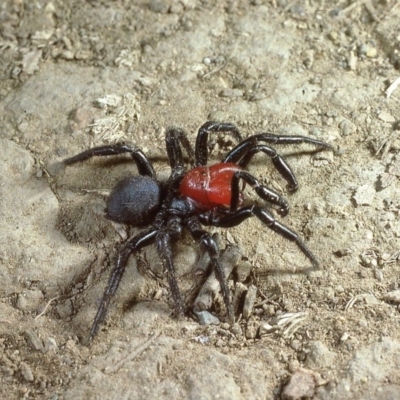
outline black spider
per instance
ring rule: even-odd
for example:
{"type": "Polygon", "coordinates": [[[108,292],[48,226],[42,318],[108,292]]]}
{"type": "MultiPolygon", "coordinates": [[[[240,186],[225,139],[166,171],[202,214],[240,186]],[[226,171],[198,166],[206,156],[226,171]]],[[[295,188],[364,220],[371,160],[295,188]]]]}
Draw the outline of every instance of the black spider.
{"type": "Polygon", "coordinates": [[[211,235],[201,225],[229,228],[238,225],[251,216],[255,216],[270,229],[296,244],[316,268],[318,261],[296,233],[276,220],[268,210],[256,205],[242,206],[243,198],[240,181],[251,186],[260,198],[277,207],[277,212],[284,217],[290,209],[286,200],[273,190],[261,185],[257,179],[244,170],[255,154],[261,152],[270,157],[275,167],[287,182],[288,191],[294,191],[299,187],[294,174],[287,163],[269,144],[291,144],[308,143],[324,149],[333,149],[330,145],[324,142],[303,136],[278,136],[268,133],[263,133],[251,136],[243,140],[236,126],[229,123],[206,122],[198,131],[194,152],[184,130],[177,128],[169,128],[166,132],[166,147],[172,174],[166,182],[159,182],[151,163],[142,151],[134,145],[124,143],[95,147],[63,161],[66,166],[87,160],[94,156],[106,156],[129,153],[135,162],[140,175],[131,175],[118,182],[107,200],[106,217],[116,222],[148,228],[125,243],[120,250],[92,326],[90,334],[91,339],[97,334],[100,324],[104,321],[110,300],[117,290],[131,254],[146,246],[155,243],[164,268],[175,304],[176,314],[183,314],[183,304],[175,275],[171,244],[180,237],[184,227],[188,229],[194,239],[200,241],[210,258],[210,263],[219,281],[228,316],[232,320],[232,311],[226,277],[220,264],[218,247],[211,235]],[[208,167],[208,135],[212,132],[230,133],[239,143],[225,157],[220,163],[208,167]],[[186,152],[192,168],[186,171],[182,152],[182,147],[186,152]]]}

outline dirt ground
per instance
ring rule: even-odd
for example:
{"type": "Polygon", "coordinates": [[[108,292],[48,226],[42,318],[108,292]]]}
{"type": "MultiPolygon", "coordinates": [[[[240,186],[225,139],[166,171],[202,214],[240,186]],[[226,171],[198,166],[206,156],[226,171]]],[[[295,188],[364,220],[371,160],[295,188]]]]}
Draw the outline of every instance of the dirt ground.
{"type": "MultiPolygon", "coordinates": [[[[40,1],[7,0],[0,3],[0,172],[0,264],[0,397],[4,399],[379,399],[400,399],[400,180],[399,70],[400,66],[400,4],[397,0],[311,1],[270,0],[234,1],[159,0],[143,1],[40,1]],[[311,145],[275,146],[290,164],[299,182],[299,190],[292,195],[266,155],[257,155],[247,169],[263,183],[287,197],[291,211],[284,219],[272,211],[277,219],[297,232],[321,264],[316,271],[296,246],[252,218],[233,229],[208,229],[218,235],[221,249],[239,249],[240,255],[228,284],[237,302],[236,324],[228,324],[220,296],[215,297],[210,312],[220,323],[201,326],[193,314],[179,320],[172,317],[173,306],[167,282],[160,276],[160,263],[153,245],[132,259],[100,332],[92,343],[88,342],[89,331],[119,246],[140,230],[114,225],[104,217],[105,196],[120,178],[137,171],[128,157],[98,159],[61,169],[59,161],[93,146],[120,141],[134,142],[151,158],[161,181],[170,175],[164,140],[165,128],[175,125],[185,129],[193,144],[199,127],[208,120],[233,122],[245,136],[261,132],[307,136],[330,143],[336,150],[315,152],[311,145]]],[[[202,251],[186,232],[174,249],[177,274],[186,305],[190,306],[201,285],[194,270],[202,261],[202,251]]],[[[231,137],[212,137],[212,160],[219,160],[235,144],[231,137]]],[[[262,204],[248,188],[245,201],[262,204]]]]}

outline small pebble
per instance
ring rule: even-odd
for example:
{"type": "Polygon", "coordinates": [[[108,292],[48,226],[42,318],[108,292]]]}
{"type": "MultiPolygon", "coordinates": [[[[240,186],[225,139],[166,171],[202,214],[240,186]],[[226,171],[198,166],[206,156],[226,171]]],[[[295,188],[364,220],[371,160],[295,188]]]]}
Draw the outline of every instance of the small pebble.
{"type": "Polygon", "coordinates": [[[337,32],[336,31],[332,31],[328,33],[328,37],[331,41],[335,43],[338,42],[339,36],[337,32]]]}
{"type": "Polygon", "coordinates": [[[232,333],[237,336],[241,336],[243,334],[242,329],[240,325],[241,324],[236,323],[232,325],[231,331],[232,333]]]}
{"type": "Polygon", "coordinates": [[[357,206],[368,205],[372,205],[376,192],[374,186],[371,184],[366,184],[359,187],[353,197],[357,205],[357,206]]]}
{"type": "Polygon", "coordinates": [[[267,335],[272,333],[276,331],[276,326],[273,326],[267,323],[264,323],[260,325],[260,329],[259,330],[260,336],[267,335]]]}
{"type": "Polygon", "coordinates": [[[244,282],[249,276],[251,272],[252,267],[251,263],[247,261],[242,261],[244,262],[240,262],[236,269],[237,281],[240,282],[244,282]]]}
{"type": "Polygon", "coordinates": [[[194,312],[197,317],[199,321],[200,325],[218,325],[220,324],[220,320],[218,318],[207,311],[202,311],[198,312],[194,311],[194,312]]]}
{"type": "Polygon", "coordinates": [[[202,335],[198,336],[192,339],[196,342],[204,345],[210,342],[210,340],[209,336],[202,335]]]}
{"type": "Polygon", "coordinates": [[[297,371],[300,367],[300,363],[297,359],[293,359],[295,360],[290,361],[288,367],[289,372],[293,373],[297,371]]]}
{"type": "Polygon", "coordinates": [[[301,342],[299,340],[295,339],[293,341],[292,339],[291,345],[290,345],[292,349],[296,351],[300,350],[301,346],[301,342]]]}
{"type": "Polygon", "coordinates": [[[377,49],[373,47],[369,47],[366,53],[366,56],[369,58],[376,58],[378,54],[377,49]]]}
{"type": "Polygon", "coordinates": [[[239,89],[225,89],[221,91],[220,94],[221,97],[242,97],[243,95],[243,91],[239,89]]]}
{"type": "Polygon", "coordinates": [[[38,70],[39,70],[39,61],[41,60],[42,56],[42,50],[32,50],[24,55],[22,61],[22,67],[24,71],[25,72],[29,75],[31,75],[38,70]]]}
{"type": "Polygon", "coordinates": [[[350,135],[356,132],[357,128],[356,127],[352,122],[347,119],[344,119],[340,122],[339,127],[341,130],[343,135],[346,136],[350,135]]]}
{"type": "Polygon", "coordinates": [[[248,289],[247,293],[246,294],[245,300],[243,308],[243,319],[247,319],[251,316],[253,308],[256,298],[257,291],[257,287],[255,285],[251,285],[248,289]]]}
{"type": "Polygon", "coordinates": [[[44,298],[44,297],[43,293],[39,290],[27,290],[22,293],[19,294],[17,298],[17,308],[23,311],[33,311],[37,309],[42,302],[44,298]]]}
{"type": "Polygon", "coordinates": [[[44,339],[44,346],[46,351],[50,351],[57,350],[58,346],[57,343],[54,338],[48,337],[44,339]]]}
{"type": "Polygon", "coordinates": [[[392,302],[396,304],[400,304],[400,289],[399,289],[389,292],[383,297],[385,301],[387,301],[392,302]]]}
{"type": "Polygon", "coordinates": [[[344,290],[343,286],[339,285],[335,287],[334,290],[336,294],[340,294],[344,292],[344,290]]]}
{"type": "Polygon", "coordinates": [[[375,280],[376,278],[379,282],[383,282],[384,278],[383,271],[381,269],[375,268],[374,270],[374,274],[375,280]]]}
{"type": "Polygon", "coordinates": [[[27,363],[23,362],[21,362],[20,365],[20,370],[23,377],[26,381],[30,382],[34,381],[34,377],[32,371],[30,367],[27,363]]]}
{"type": "Polygon", "coordinates": [[[313,375],[309,373],[305,370],[300,369],[290,377],[289,381],[283,389],[282,394],[282,399],[289,400],[293,400],[305,398],[309,398],[313,397],[315,393],[316,387],[315,381],[313,375]]]}
{"type": "Polygon", "coordinates": [[[1,373],[4,377],[9,377],[15,374],[15,370],[10,367],[6,366],[2,366],[0,369],[1,373]]]}
{"type": "Polygon", "coordinates": [[[394,123],[396,120],[394,116],[389,113],[384,111],[380,113],[379,112],[378,118],[383,121],[386,122],[390,123],[394,123]]]}
{"type": "Polygon", "coordinates": [[[348,340],[350,336],[346,331],[345,334],[344,332],[340,339],[341,342],[344,342],[348,340]]]}
{"type": "Polygon", "coordinates": [[[233,296],[232,306],[235,313],[237,313],[239,308],[239,305],[242,304],[243,299],[244,295],[247,291],[248,290],[246,286],[240,282],[237,282],[235,286],[234,297],[233,296]]]}
{"type": "Polygon", "coordinates": [[[256,337],[258,329],[259,329],[259,324],[257,321],[253,320],[252,320],[248,322],[246,329],[246,338],[249,339],[253,339],[256,337]]]}
{"type": "Polygon", "coordinates": [[[157,13],[163,14],[167,14],[169,9],[169,3],[165,1],[159,0],[151,0],[148,6],[151,11],[157,13]]]}
{"type": "Polygon", "coordinates": [[[39,351],[43,351],[45,349],[41,340],[33,330],[31,330],[29,329],[25,331],[25,335],[27,338],[28,342],[32,348],[39,351]]]}
{"type": "Polygon", "coordinates": [[[335,252],[334,254],[338,257],[344,257],[352,254],[353,252],[354,251],[349,248],[343,248],[345,249],[340,249],[335,252]]]}
{"type": "Polygon", "coordinates": [[[334,364],[336,358],[336,354],[330,351],[326,345],[321,341],[314,341],[309,344],[308,348],[308,352],[306,360],[306,366],[313,369],[321,369],[329,367],[334,364]]]}
{"type": "Polygon", "coordinates": [[[357,58],[355,54],[351,51],[349,56],[348,59],[348,66],[351,71],[355,71],[356,70],[357,62],[357,58]]]}

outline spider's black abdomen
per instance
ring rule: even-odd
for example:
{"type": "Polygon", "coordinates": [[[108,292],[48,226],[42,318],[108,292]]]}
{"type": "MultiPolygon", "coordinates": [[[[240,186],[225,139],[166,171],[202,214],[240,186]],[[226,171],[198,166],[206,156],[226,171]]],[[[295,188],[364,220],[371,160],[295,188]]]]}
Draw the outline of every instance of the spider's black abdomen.
{"type": "Polygon", "coordinates": [[[147,225],[152,222],[155,214],[158,210],[160,203],[160,187],[157,181],[148,176],[137,175],[139,176],[132,176],[122,179],[113,189],[107,201],[106,217],[116,222],[128,224],[135,226],[140,226],[147,225]]]}

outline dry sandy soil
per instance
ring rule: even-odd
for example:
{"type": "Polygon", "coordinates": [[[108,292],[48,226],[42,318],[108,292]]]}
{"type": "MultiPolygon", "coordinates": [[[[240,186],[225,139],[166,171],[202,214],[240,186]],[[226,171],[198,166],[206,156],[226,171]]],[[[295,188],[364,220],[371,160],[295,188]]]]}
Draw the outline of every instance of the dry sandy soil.
{"type": "MultiPolygon", "coordinates": [[[[267,0],[211,2],[191,0],[113,1],[7,0],[0,3],[0,170],[1,227],[0,250],[0,397],[4,399],[218,399],[400,399],[400,221],[399,90],[396,86],[400,65],[400,6],[397,0],[311,1],[267,0]],[[168,126],[184,127],[193,143],[199,126],[209,119],[236,123],[244,136],[260,132],[314,137],[332,144],[335,151],[314,152],[311,146],[278,146],[298,177],[300,189],[291,195],[268,158],[259,154],[249,166],[251,173],[289,199],[291,212],[281,221],[299,233],[322,266],[312,271],[309,261],[294,244],[277,235],[254,218],[231,230],[210,228],[211,233],[220,233],[220,246],[241,250],[237,266],[229,281],[232,294],[257,292],[254,304],[244,308],[239,298],[235,325],[227,323],[221,298],[217,295],[209,312],[219,319],[219,325],[200,325],[194,315],[175,320],[168,285],[160,275],[160,262],[153,246],[133,257],[99,335],[89,344],[88,334],[120,243],[139,230],[114,225],[103,217],[105,196],[119,178],[137,171],[129,158],[97,159],[57,171],[55,163],[92,146],[124,140],[139,145],[153,161],[160,180],[169,176],[163,133],[168,126]]],[[[201,260],[201,250],[186,233],[174,250],[179,283],[188,307],[199,289],[199,277],[192,272],[201,260]]],[[[214,136],[212,159],[219,160],[234,143],[228,138],[214,136]]],[[[260,202],[250,190],[246,189],[247,202],[260,202]]]]}

